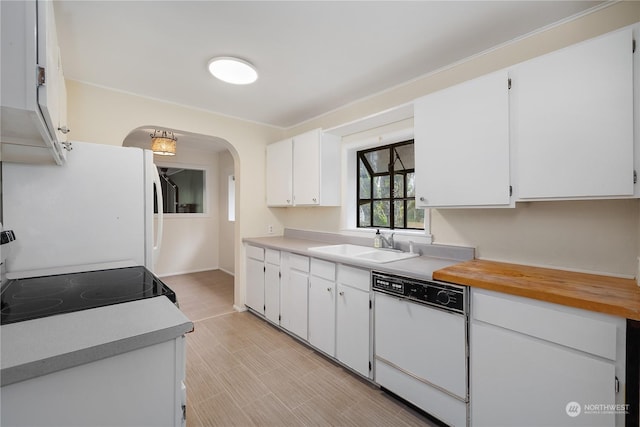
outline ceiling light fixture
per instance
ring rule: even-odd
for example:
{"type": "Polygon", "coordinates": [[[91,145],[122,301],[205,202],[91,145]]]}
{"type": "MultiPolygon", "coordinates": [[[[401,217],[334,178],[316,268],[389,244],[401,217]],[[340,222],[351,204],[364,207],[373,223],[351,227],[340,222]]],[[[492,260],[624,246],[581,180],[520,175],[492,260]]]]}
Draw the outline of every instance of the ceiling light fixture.
{"type": "Polygon", "coordinates": [[[233,57],[217,57],[210,60],[208,64],[208,70],[213,76],[225,82],[238,85],[250,84],[256,81],[258,77],[257,71],[251,63],[241,59],[233,57]]]}
{"type": "Polygon", "coordinates": [[[172,131],[165,131],[155,130],[150,136],[152,140],[152,144],[151,148],[154,154],[166,156],[172,156],[176,154],[176,144],[177,138],[172,131]]]}

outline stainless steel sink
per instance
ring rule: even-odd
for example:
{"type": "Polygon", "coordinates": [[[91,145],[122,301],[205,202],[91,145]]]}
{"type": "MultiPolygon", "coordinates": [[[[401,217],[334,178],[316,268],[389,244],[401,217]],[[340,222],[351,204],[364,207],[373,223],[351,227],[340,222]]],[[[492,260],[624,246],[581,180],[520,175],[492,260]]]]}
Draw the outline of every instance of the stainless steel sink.
{"type": "Polygon", "coordinates": [[[339,244],[337,245],[329,245],[309,248],[310,251],[333,256],[349,260],[358,260],[379,263],[386,263],[416,257],[420,254],[399,251],[399,250],[375,248],[364,246],[349,244],[339,244]]]}

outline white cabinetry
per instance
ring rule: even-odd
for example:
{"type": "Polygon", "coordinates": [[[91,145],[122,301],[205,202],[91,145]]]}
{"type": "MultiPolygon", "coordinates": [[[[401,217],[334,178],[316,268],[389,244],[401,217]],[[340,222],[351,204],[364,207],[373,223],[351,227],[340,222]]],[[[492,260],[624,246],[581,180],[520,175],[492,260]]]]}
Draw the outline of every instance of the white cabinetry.
{"type": "Polygon", "coordinates": [[[264,249],[259,247],[248,245],[246,248],[246,305],[261,314],[264,314],[265,300],[265,280],[264,249]]]}
{"type": "Polygon", "coordinates": [[[265,269],[264,290],[265,294],[264,299],[264,314],[267,319],[275,324],[279,324],[280,318],[280,252],[272,249],[265,249],[265,269]]]}
{"type": "Polygon", "coordinates": [[[520,199],[544,199],[630,196],[634,195],[633,95],[632,29],[624,29],[525,62],[512,69],[512,120],[517,171],[516,190],[520,199]]]}
{"type": "Polygon", "coordinates": [[[370,281],[370,271],[343,265],[338,265],[337,278],[336,323],[336,359],[367,378],[371,376],[371,338],[370,281]]]}
{"type": "Polygon", "coordinates": [[[266,157],[266,184],[267,206],[290,206],[293,202],[293,139],[289,138],[269,145],[267,146],[266,157]]]}
{"type": "Polygon", "coordinates": [[[336,300],[335,263],[311,258],[311,273],[309,285],[309,340],[310,344],[331,356],[335,356],[336,306],[336,300]]]}
{"type": "Polygon", "coordinates": [[[510,204],[509,109],[508,71],[502,70],[440,91],[416,100],[414,106],[416,177],[416,207],[493,206],[504,206],[510,204]]]}
{"type": "Polygon", "coordinates": [[[293,206],[297,205],[306,206],[335,206],[340,204],[340,189],[339,156],[340,142],[339,138],[333,135],[323,133],[321,129],[317,129],[267,146],[266,161],[267,206],[293,206]]]}
{"type": "Polygon", "coordinates": [[[624,391],[625,319],[487,291],[472,289],[472,318],[470,326],[470,386],[471,420],[473,426],[518,425],[523,426],[560,425],[591,425],[606,426],[623,425],[624,416],[617,420],[614,411],[590,411],[586,405],[624,404],[624,393],[616,393],[616,380],[620,380],[620,389],[624,391]],[[572,406],[576,402],[581,412],[579,417],[572,406]]]}
{"type": "Polygon", "coordinates": [[[307,341],[308,333],[308,299],[309,277],[309,257],[286,252],[282,252],[281,257],[282,272],[281,287],[281,318],[280,325],[292,333],[307,341]]]}
{"type": "Polygon", "coordinates": [[[53,7],[53,1],[35,1],[1,2],[1,79],[2,105],[1,124],[2,160],[9,161],[63,164],[66,153],[61,143],[66,142],[66,95],[57,39],[53,7]]]}

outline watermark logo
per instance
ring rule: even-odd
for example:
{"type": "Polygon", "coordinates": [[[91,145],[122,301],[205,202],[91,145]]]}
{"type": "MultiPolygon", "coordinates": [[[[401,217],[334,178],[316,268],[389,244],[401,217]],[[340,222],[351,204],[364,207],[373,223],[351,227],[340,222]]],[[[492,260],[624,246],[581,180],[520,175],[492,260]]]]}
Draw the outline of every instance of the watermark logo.
{"type": "Polygon", "coordinates": [[[574,400],[566,404],[565,411],[568,416],[573,418],[579,416],[580,414],[589,415],[628,414],[629,412],[629,404],[612,404],[590,403],[582,405],[574,400]]]}
{"type": "Polygon", "coordinates": [[[571,417],[577,417],[581,412],[581,405],[577,402],[573,401],[568,403],[567,404],[565,408],[567,415],[571,417]]]}

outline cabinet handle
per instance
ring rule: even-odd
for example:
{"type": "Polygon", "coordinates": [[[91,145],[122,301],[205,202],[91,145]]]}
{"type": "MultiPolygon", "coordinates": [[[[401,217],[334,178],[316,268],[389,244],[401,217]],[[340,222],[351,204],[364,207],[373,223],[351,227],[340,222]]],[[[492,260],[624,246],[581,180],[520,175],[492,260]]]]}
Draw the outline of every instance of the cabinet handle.
{"type": "Polygon", "coordinates": [[[425,200],[425,197],[421,197],[418,199],[422,202],[426,201],[425,200]]]}
{"type": "Polygon", "coordinates": [[[70,132],[70,129],[65,126],[61,126],[63,127],[58,127],[58,129],[61,133],[66,134],[70,132]]]}
{"type": "Polygon", "coordinates": [[[332,290],[331,286],[330,288],[329,286],[327,289],[328,292],[331,292],[332,290]]]}
{"type": "Polygon", "coordinates": [[[318,199],[314,198],[312,199],[315,204],[317,201],[317,200],[318,199]]]}
{"type": "Polygon", "coordinates": [[[286,200],[287,204],[290,204],[291,203],[290,199],[288,199],[286,200]]]}
{"type": "Polygon", "coordinates": [[[344,295],[344,291],[342,291],[338,293],[340,294],[338,295],[343,296],[344,295]]]}

